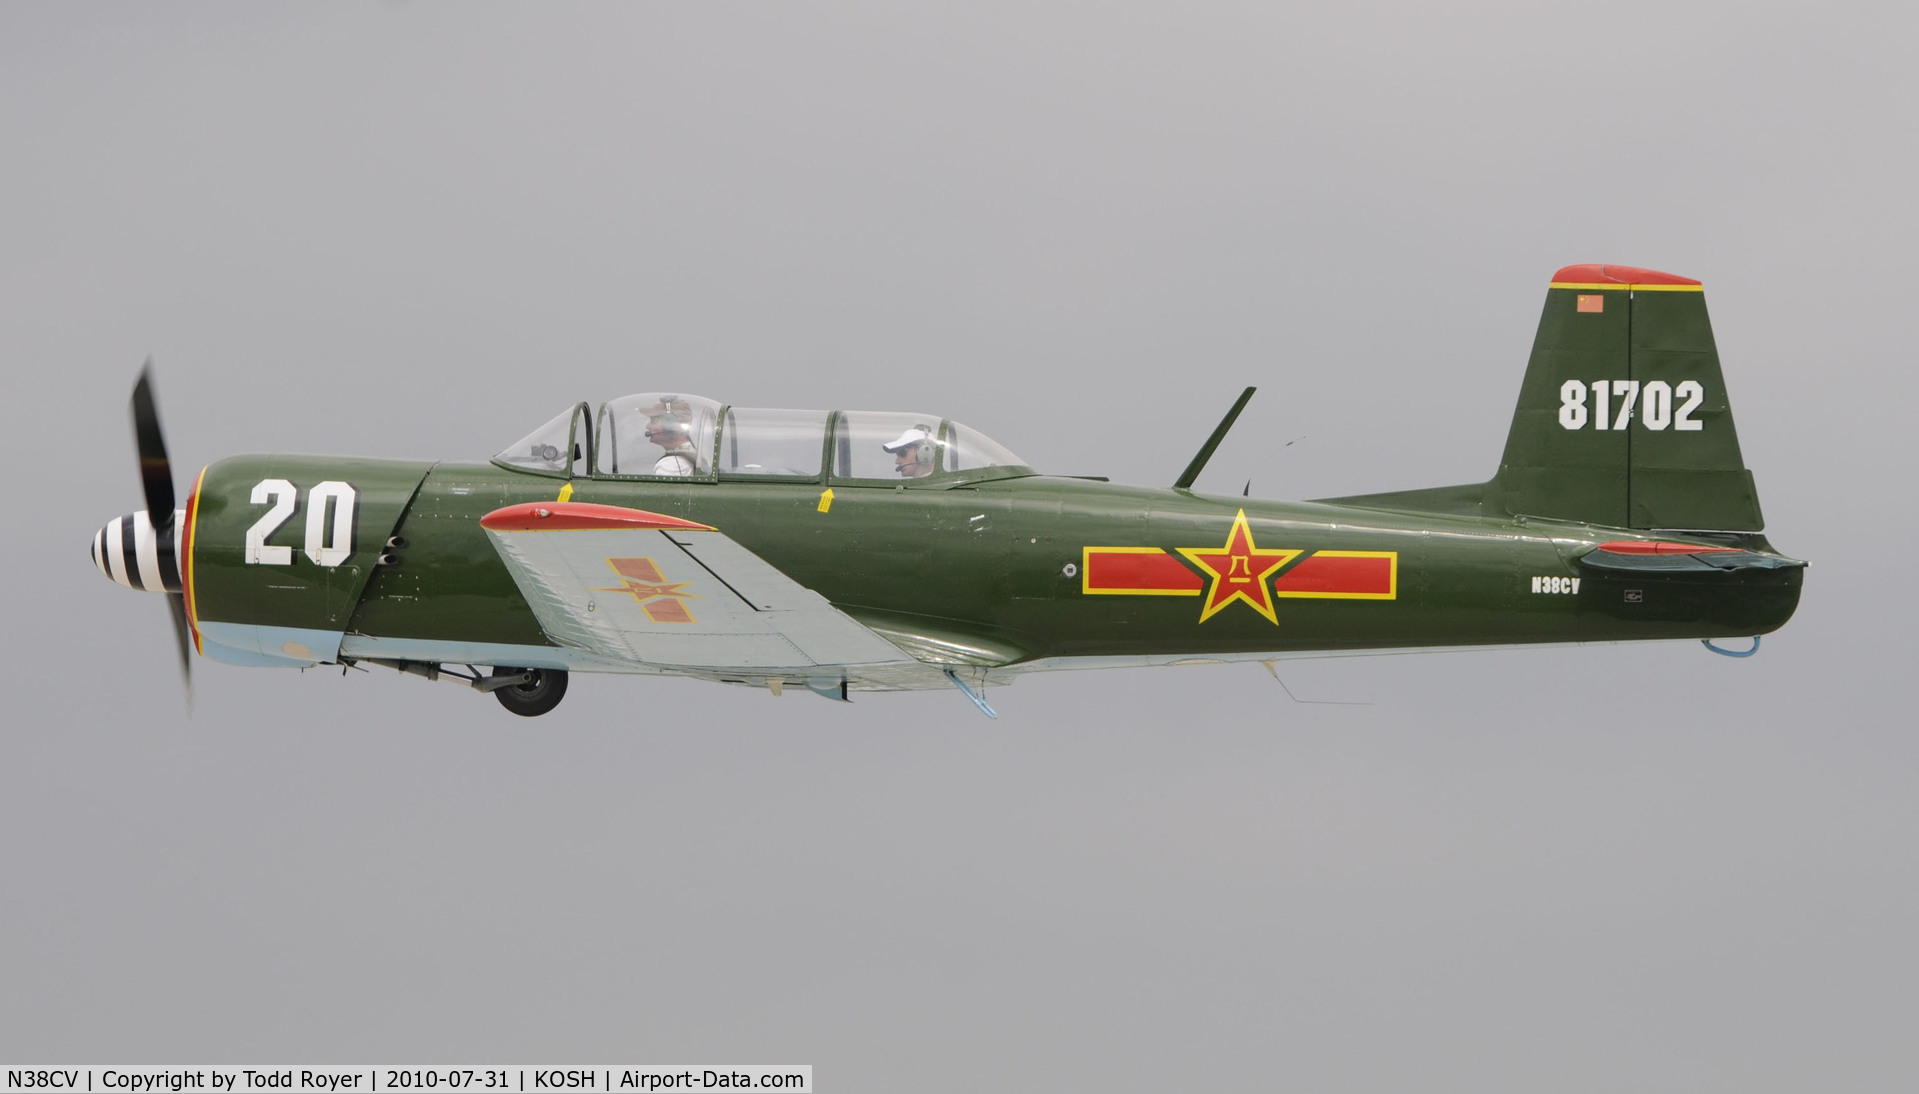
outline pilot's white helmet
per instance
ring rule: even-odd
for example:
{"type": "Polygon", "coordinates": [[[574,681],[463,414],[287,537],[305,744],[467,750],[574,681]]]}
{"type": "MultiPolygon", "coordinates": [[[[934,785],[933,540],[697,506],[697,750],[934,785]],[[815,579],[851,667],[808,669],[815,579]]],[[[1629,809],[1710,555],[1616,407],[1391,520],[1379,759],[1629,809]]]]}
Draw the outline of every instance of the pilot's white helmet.
{"type": "MultiPolygon", "coordinates": [[[[917,425],[904,431],[898,438],[881,446],[886,452],[897,454],[902,453],[910,447],[930,445],[934,438],[929,426],[917,425]]],[[[917,456],[923,456],[927,454],[923,449],[917,456]]]]}

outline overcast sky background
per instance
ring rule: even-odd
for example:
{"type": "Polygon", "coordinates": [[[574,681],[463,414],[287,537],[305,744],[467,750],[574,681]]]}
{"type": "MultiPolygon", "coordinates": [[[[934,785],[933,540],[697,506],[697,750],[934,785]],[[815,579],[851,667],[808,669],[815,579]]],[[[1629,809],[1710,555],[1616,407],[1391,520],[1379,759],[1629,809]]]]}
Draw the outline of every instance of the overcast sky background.
{"type": "Polygon", "coordinates": [[[7,708],[0,746],[0,1060],[58,1062],[812,1063],[821,1090],[1247,1089],[1532,1091],[1889,1089],[1919,1077],[1919,793],[1912,699],[1913,274],[1918,18],[1884,5],[1168,5],[514,5],[413,3],[303,5],[8,4],[0,12],[0,410],[14,474],[4,521],[7,708]],[[475,694],[398,675],[245,670],[197,660],[193,713],[184,710],[163,602],[104,581],[85,556],[94,529],[141,504],[125,399],[150,352],[181,491],[209,460],[260,449],[482,460],[575,400],[678,388],[741,404],[927,410],[971,423],[1044,470],[1170,483],[1243,384],[1262,388],[1199,486],[1301,498],[1482,480],[1496,465],[1550,273],[1594,260],[1648,266],[1704,280],[1742,441],[1777,547],[1812,562],[1800,615],[1748,662],[1714,657],[1692,643],[1301,662],[1284,670],[1295,694],[1371,706],[1296,705],[1256,666],[1050,675],[994,691],[995,723],[953,692],[861,697],[850,706],[695,683],[580,675],[554,715],[522,721],[475,694]]]}

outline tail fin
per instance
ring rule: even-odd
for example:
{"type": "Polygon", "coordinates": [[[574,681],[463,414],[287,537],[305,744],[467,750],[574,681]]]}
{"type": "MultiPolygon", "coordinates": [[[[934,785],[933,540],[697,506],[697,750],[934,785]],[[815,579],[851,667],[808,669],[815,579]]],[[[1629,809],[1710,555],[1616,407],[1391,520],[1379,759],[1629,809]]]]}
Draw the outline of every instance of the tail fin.
{"type": "Polygon", "coordinates": [[[1566,519],[1616,527],[1759,532],[1763,525],[1753,478],[1743,463],[1700,282],[1656,271],[1603,264],[1563,267],[1552,280],[1501,464],[1485,495],[1485,510],[1566,519]]]}
{"type": "Polygon", "coordinates": [[[1700,282],[1657,271],[1595,264],[1564,267],[1553,276],[1499,470],[1489,483],[1321,500],[1350,505],[1419,511],[1547,517],[1622,528],[1757,532],[1764,527],[1752,476],[1743,464],[1700,282]]]}

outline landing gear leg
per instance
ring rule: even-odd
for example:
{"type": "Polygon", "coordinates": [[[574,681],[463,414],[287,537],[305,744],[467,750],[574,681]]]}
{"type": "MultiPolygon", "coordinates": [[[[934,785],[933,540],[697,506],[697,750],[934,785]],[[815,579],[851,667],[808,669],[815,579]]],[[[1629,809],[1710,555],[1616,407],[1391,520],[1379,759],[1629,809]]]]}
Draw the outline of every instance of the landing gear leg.
{"type": "Polygon", "coordinates": [[[557,706],[565,694],[568,684],[568,672],[560,669],[522,669],[497,665],[492,671],[494,677],[527,675],[529,679],[524,682],[493,688],[493,693],[505,709],[514,714],[527,717],[542,715],[557,706]]]}

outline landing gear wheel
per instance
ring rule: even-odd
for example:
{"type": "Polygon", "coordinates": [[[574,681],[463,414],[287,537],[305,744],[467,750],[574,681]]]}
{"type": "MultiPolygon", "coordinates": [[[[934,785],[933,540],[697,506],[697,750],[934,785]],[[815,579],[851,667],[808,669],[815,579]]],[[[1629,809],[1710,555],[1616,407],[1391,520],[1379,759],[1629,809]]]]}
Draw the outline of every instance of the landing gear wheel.
{"type": "Polygon", "coordinates": [[[523,669],[497,665],[492,671],[493,676],[507,676],[530,673],[532,677],[530,682],[498,688],[493,693],[504,708],[513,714],[528,717],[541,715],[553,709],[564,697],[568,684],[568,672],[560,669],[523,669]]]}

